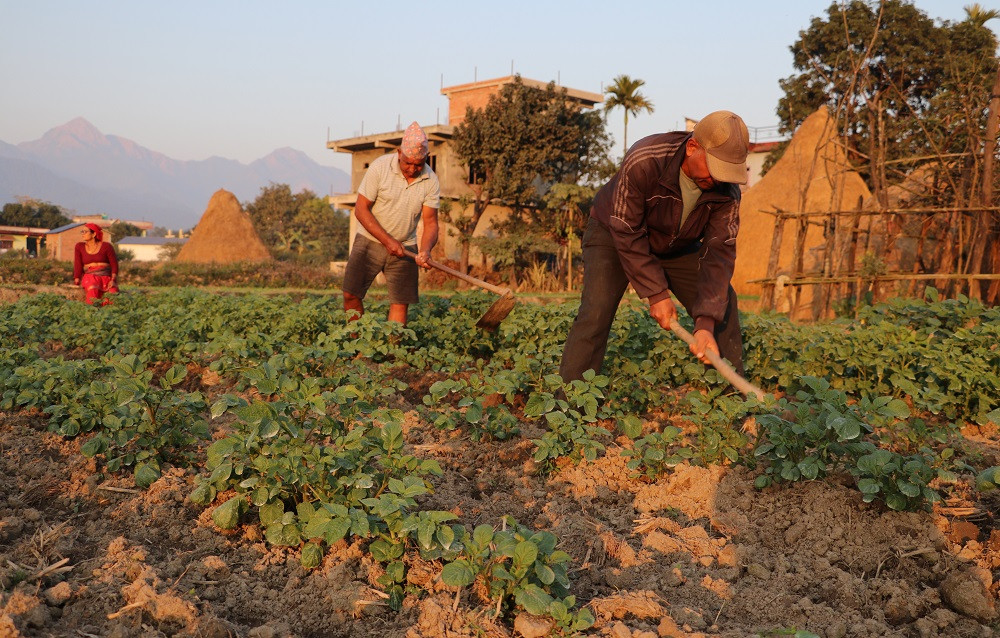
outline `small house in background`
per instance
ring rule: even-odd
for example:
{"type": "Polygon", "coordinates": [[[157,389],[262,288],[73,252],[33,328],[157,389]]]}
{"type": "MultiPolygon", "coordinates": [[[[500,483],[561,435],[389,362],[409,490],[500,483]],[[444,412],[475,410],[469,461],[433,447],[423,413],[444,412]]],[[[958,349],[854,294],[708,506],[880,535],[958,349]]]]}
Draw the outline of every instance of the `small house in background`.
{"type": "Polygon", "coordinates": [[[82,241],[81,230],[84,224],[79,222],[74,222],[48,231],[46,235],[46,246],[49,252],[49,256],[53,259],[65,261],[73,261],[75,246],[78,242],[82,241]]]}
{"type": "Polygon", "coordinates": [[[21,252],[34,257],[39,256],[40,250],[46,248],[45,236],[50,230],[43,228],[0,225],[0,254],[11,252],[21,252]]]}
{"type": "Polygon", "coordinates": [[[134,261],[149,262],[159,261],[167,257],[165,248],[169,246],[181,246],[187,242],[188,238],[166,237],[142,237],[124,237],[117,244],[120,250],[127,250],[132,253],[134,261]]]}

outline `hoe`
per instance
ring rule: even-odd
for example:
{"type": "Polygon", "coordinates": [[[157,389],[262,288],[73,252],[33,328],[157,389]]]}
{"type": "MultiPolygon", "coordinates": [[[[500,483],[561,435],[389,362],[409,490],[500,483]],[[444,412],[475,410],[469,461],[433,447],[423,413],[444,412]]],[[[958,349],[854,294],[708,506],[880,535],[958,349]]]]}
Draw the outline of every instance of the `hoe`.
{"type": "MultiPolygon", "coordinates": [[[[509,314],[516,304],[512,291],[508,288],[497,286],[458,271],[429,259],[427,264],[432,267],[476,286],[501,295],[478,321],[476,326],[489,331],[495,330],[503,319],[509,314]]],[[[416,254],[410,251],[404,251],[406,255],[412,258],[416,258],[416,254]]]]}

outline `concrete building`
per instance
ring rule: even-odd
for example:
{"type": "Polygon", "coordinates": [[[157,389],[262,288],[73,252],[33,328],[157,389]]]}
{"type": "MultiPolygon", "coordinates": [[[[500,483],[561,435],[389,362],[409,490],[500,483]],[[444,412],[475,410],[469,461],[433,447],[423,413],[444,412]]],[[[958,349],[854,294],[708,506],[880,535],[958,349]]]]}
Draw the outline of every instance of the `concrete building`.
{"type": "Polygon", "coordinates": [[[188,238],[166,237],[124,237],[117,244],[120,250],[127,250],[131,252],[135,261],[150,262],[159,261],[165,258],[164,248],[170,245],[180,246],[187,242],[188,238]]]}
{"type": "MultiPolygon", "coordinates": [[[[515,81],[516,75],[441,88],[441,93],[449,98],[448,124],[421,125],[429,139],[430,154],[428,164],[440,181],[442,198],[454,201],[463,196],[474,196],[469,184],[469,172],[460,162],[451,143],[455,127],[464,120],[467,108],[479,109],[486,106],[491,96],[496,94],[506,85],[515,81]]],[[[357,190],[368,166],[378,157],[396,150],[402,142],[403,130],[393,131],[331,141],[327,142],[327,149],[352,154],[351,173],[351,192],[329,196],[329,203],[334,207],[353,211],[357,198],[357,190]]],[[[459,259],[461,248],[459,241],[449,233],[449,225],[442,223],[438,246],[435,253],[448,259],[459,259]]],[[[556,86],[557,91],[565,89],[567,97],[582,108],[591,108],[604,100],[601,94],[556,86]]],[[[509,208],[490,204],[480,223],[477,234],[488,233],[493,219],[509,214],[509,208]]],[[[545,90],[547,83],[521,77],[524,85],[545,90]]],[[[357,229],[356,219],[352,213],[350,223],[351,243],[357,229]]]]}

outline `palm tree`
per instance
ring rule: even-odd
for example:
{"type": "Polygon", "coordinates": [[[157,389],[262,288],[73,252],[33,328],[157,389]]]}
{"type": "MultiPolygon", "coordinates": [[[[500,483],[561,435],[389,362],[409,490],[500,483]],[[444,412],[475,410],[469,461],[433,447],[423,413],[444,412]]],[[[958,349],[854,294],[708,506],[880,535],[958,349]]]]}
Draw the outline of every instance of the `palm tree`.
{"type": "Polygon", "coordinates": [[[623,156],[628,147],[627,142],[627,131],[629,115],[637,116],[643,110],[653,114],[654,110],[653,103],[637,91],[646,82],[638,78],[634,79],[627,75],[623,74],[614,78],[612,83],[605,91],[607,98],[603,107],[605,116],[614,108],[620,107],[624,108],[624,147],[623,156]]]}
{"type": "Polygon", "coordinates": [[[987,21],[996,18],[1000,18],[1000,11],[993,9],[987,10],[978,3],[974,3],[963,7],[969,21],[978,26],[983,27],[987,21]]]}

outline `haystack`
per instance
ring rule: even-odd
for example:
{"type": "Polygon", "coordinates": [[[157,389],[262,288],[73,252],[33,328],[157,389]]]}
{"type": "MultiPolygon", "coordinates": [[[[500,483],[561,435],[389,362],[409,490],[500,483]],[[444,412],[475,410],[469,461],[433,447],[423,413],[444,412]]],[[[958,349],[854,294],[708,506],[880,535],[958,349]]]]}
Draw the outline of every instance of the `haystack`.
{"type": "Polygon", "coordinates": [[[268,262],[273,259],[259,237],[249,217],[242,209],[236,197],[230,192],[221,189],[213,194],[206,210],[194,230],[190,239],[184,245],[175,259],[179,262],[202,263],[268,262]]]}
{"type": "MultiPolygon", "coordinates": [[[[747,282],[766,277],[776,217],[763,211],[814,212],[857,209],[859,198],[869,199],[870,193],[862,177],[851,169],[842,146],[838,143],[836,126],[828,110],[823,107],[808,117],[795,132],[783,156],[760,181],[744,193],[740,209],[741,223],[737,243],[737,259],[732,284],[739,294],[760,295],[763,286],[747,282]]],[[[810,225],[806,233],[803,270],[807,273],[821,273],[826,242],[821,226],[810,225]]],[[[785,224],[778,265],[778,275],[792,275],[793,252],[798,220],[789,220],[785,224]]],[[[812,287],[803,287],[800,308],[807,307],[811,299],[812,287]]],[[[811,221],[822,221],[823,217],[812,217],[811,221]]]]}

